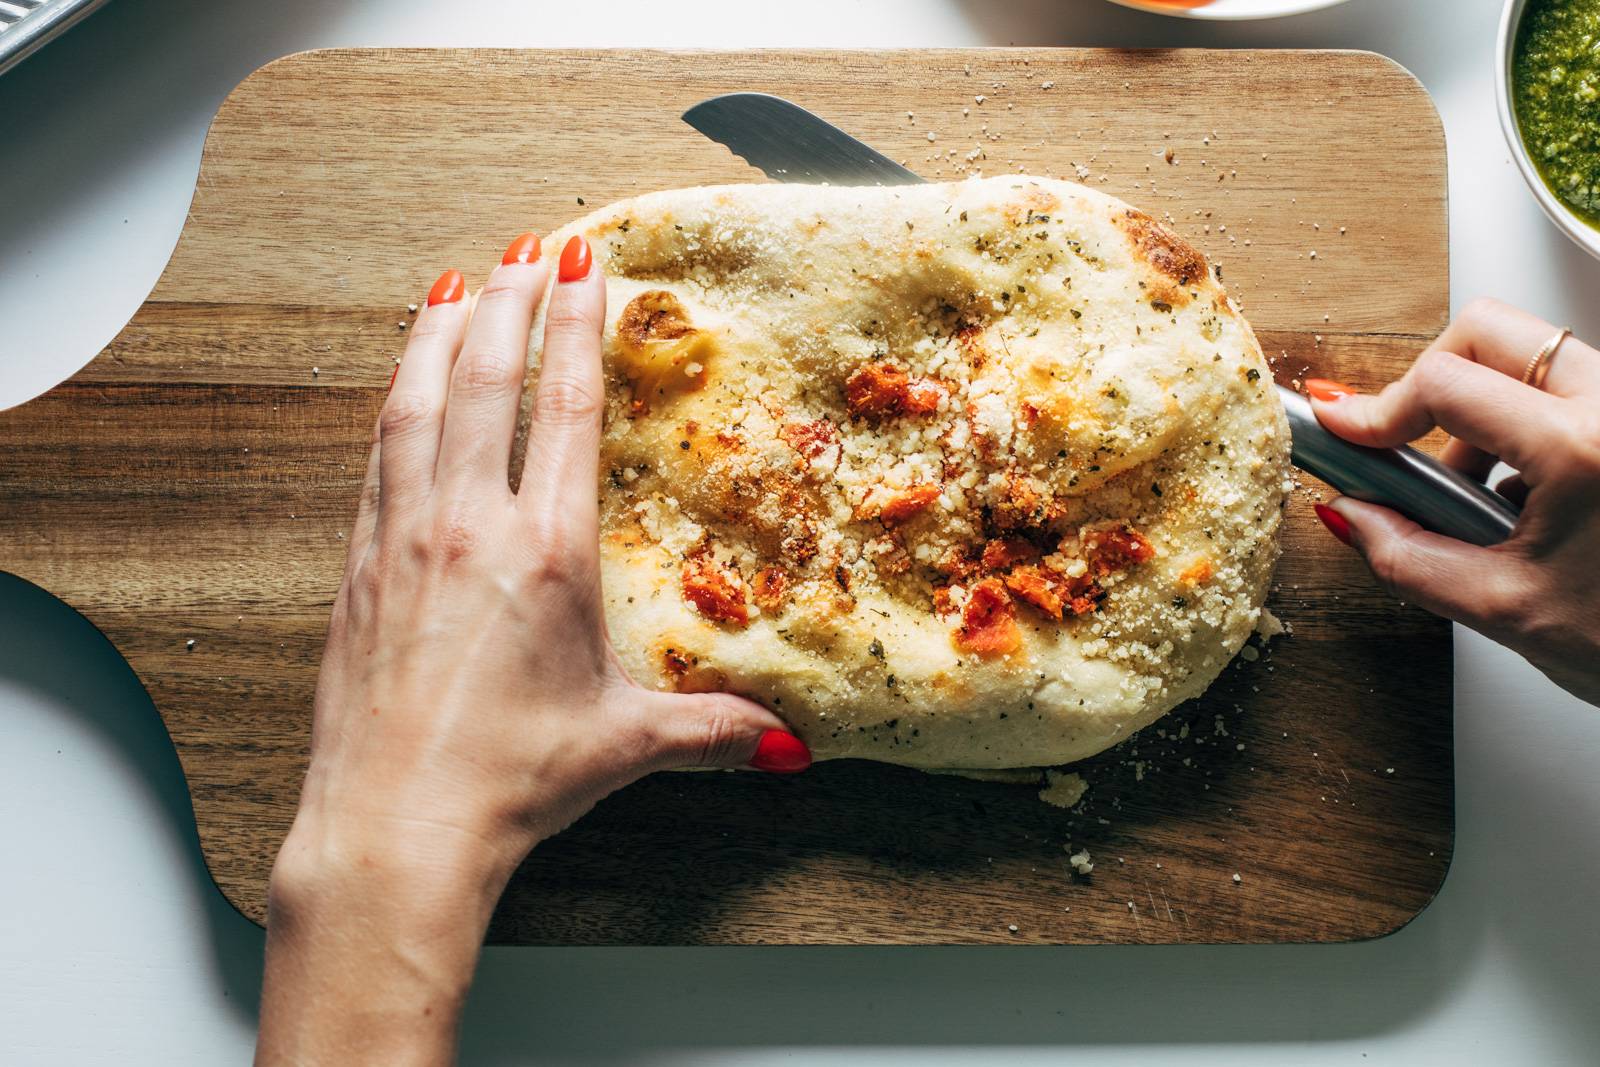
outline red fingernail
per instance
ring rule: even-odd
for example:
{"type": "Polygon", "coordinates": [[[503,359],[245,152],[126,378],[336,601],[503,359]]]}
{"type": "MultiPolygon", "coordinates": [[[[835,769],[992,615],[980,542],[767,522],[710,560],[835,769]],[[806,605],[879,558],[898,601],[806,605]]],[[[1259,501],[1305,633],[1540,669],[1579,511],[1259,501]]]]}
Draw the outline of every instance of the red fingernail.
{"type": "Polygon", "coordinates": [[[794,735],[780,730],[768,730],[761,737],[755,752],[750,761],[750,766],[758,770],[774,773],[795,773],[806,770],[812,764],[812,756],[806,745],[794,735]]]}
{"type": "Polygon", "coordinates": [[[400,366],[398,362],[397,362],[393,371],[389,385],[389,390],[392,391],[393,386],[397,377],[400,366]]]}
{"type": "Polygon", "coordinates": [[[1358,391],[1348,386],[1338,382],[1325,379],[1312,378],[1305,380],[1305,387],[1308,394],[1315,399],[1325,401],[1335,401],[1345,396],[1356,395],[1358,391]]]}
{"type": "Polygon", "coordinates": [[[510,265],[518,263],[526,264],[531,262],[539,257],[541,246],[539,236],[530,232],[517,236],[507,248],[502,259],[502,265],[510,265]]]}
{"type": "Polygon", "coordinates": [[[433,306],[443,303],[451,303],[459,301],[465,293],[464,278],[458,270],[451,269],[444,272],[430,290],[427,299],[427,306],[433,306]]]}
{"type": "Polygon", "coordinates": [[[591,251],[586,239],[575,235],[567,242],[560,256],[558,272],[558,281],[563,282],[577,281],[587,276],[591,267],[591,251]]]}
{"type": "Polygon", "coordinates": [[[1318,517],[1333,535],[1347,546],[1352,544],[1352,537],[1350,527],[1347,520],[1339,513],[1332,508],[1321,503],[1316,503],[1313,508],[1318,517]]]}

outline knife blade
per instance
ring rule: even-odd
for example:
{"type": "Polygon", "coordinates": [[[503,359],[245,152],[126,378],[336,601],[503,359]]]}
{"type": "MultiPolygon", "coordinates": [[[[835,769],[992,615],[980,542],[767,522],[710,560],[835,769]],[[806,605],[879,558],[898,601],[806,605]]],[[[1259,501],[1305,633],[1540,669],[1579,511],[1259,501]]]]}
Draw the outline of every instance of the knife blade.
{"type": "Polygon", "coordinates": [[[744,92],[712,97],[688,109],[681,118],[709,139],[724,145],[775,180],[799,184],[898,185],[922,183],[925,179],[804,109],[778,96],[744,92]]]}
{"type": "MultiPolygon", "coordinates": [[[[1412,447],[1377,449],[1356,446],[1329,432],[1317,420],[1308,400],[1280,384],[1277,389],[1292,433],[1292,462],[1348,496],[1394,508],[1430,530],[1481,546],[1499,543],[1509,537],[1521,512],[1512,502],[1412,447]]],[[[688,109],[682,117],[688,124],[779,182],[896,185],[921,183],[926,180],[805,109],[783,98],[761,93],[741,92],[715,96],[688,109]]]]}

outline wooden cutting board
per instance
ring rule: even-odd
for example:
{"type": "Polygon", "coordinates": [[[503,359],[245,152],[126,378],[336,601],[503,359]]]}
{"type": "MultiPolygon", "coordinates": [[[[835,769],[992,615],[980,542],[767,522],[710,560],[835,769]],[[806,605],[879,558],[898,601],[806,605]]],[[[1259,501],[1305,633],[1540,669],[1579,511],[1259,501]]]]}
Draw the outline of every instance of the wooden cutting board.
{"type": "MultiPolygon", "coordinates": [[[[253,74],[227,99],[208,134],[190,216],[164,275],[130,324],[81,374],[0,418],[0,567],[51,590],[91,619],[130,660],[171,732],[191,788],[202,847],[217,885],[247,917],[263,919],[268,869],[297,804],[318,658],[374,419],[413,303],[442,268],[456,265],[478,284],[517,231],[547,231],[594,206],[654,188],[763,179],[676,118],[689,105],[712,94],[754,88],[794,98],[933,179],[1021,171],[1080,178],[1164,217],[1219,262],[1285,383],[1311,372],[1371,388],[1397,376],[1447,318],[1445,149],[1439,119],[1419,83],[1385,58],[1353,52],[1012,50],[884,51],[325,51],[291,56],[253,74]]],[[[1040,804],[1033,789],[857,763],[823,765],[802,776],[658,775],[623,791],[533,856],[511,885],[489,932],[495,942],[594,944],[1334,941],[1378,936],[1402,926],[1430,901],[1449,865],[1453,832],[1451,641],[1447,624],[1388,598],[1311,514],[1320,486],[1308,478],[1294,491],[1271,608],[1294,630],[1254,661],[1237,661],[1205,698],[1083,768],[1092,788],[1077,812],[1040,804]],[[1092,852],[1092,875],[1069,871],[1067,845],[1092,852]]]]}

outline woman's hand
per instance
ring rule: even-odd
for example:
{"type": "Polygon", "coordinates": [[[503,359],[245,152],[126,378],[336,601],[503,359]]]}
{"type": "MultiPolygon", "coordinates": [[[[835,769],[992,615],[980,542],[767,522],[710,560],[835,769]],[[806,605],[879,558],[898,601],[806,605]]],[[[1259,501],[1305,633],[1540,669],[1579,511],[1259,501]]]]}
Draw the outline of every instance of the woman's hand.
{"type": "Polygon", "coordinates": [[[1316,508],[1329,529],[1363,554],[1379,581],[1400,597],[1462,623],[1519,652],[1560,685],[1590,703],[1600,703],[1600,351],[1568,336],[1549,358],[1541,390],[1519,381],[1531,358],[1557,331],[1550,323],[1494,300],[1473,301],[1402,378],[1374,396],[1361,395],[1340,384],[1316,379],[1305,383],[1320,422],[1342,437],[1365,446],[1394,446],[1419,438],[1437,425],[1453,435],[1441,459],[1481,482],[1500,459],[1518,472],[1495,487],[1525,508],[1509,541],[1483,549],[1430,532],[1388,509],[1343,497],[1316,508]]]}
{"type": "Polygon", "coordinates": [[[416,322],[378,422],[342,585],[335,603],[316,695],[310,763],[297,815],[272,874],[260,1062],[443,1062],[452,1055],[456,1019],[490,913],[509,876],[534,845],[564,828],[607,794],[653,770],[699,766],[802,770],[810,756],[779,719],[755,703],[727,694],[678,695],[642,690],[623,673],[607,639],[600,594],[597,499],[605,287],[580,237],[564,249],[547,315],[543,360],[520,490],[508,490],[508,472],[532,320],[549,272],[531,233],[514,242],[473,306],[456,271],[441,276],[416,322]]]}

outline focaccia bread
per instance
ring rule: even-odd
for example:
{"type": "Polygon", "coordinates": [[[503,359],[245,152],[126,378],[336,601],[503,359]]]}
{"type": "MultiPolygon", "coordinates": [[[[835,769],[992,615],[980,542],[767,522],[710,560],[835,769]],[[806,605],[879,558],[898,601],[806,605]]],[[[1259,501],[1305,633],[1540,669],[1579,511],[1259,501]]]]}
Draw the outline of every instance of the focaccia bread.
{"type": "MultiPolygon", "coordinates": [[[[572,233],[585,234],[607,279],[606,412],[599,491],[605,612],[615,647],[630,675],[649,688],[738,691],[774,708],[819,758],[862,757],[927,768],[999,768],[1069,763],[1104,749],[1205,689],[1243,644],[1259,616],[1275,560],[1288,463],[1288,429],[1257,341],[1202,255],[1147,215],[1074,182],[1016,176],[897,188],[744,185],[656,192],[601,209],[553,235],[543,246],[553,257],[572,233]]],[[[535,329],[529,379],[536,379],[542,330],[535,329]]]]}

